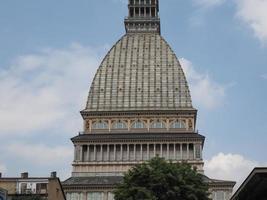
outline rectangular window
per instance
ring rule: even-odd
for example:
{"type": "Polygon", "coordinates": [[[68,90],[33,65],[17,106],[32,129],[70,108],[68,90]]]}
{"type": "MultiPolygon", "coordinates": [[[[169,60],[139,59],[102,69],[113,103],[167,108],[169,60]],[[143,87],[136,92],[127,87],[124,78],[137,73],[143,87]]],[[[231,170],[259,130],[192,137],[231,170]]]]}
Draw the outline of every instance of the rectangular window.
{"type": "Polygon", "coordinates": [[[168,159],[167,156],[167,144],[163,144],[162,147],[162,157],[166,159],[168,159]]]}
{"type": "Polygon", "coordinates": [[[215,200],[225,200],[224,195],[224,191],[218,191],[216,192],[216,196],[215,200]]]}
{"type": "Polygon", "coordinates": [[[27,183],[21,183],[21,194],[26,194],[27,187],[27,183]]]}
{"type": "Polygon", "coordinates": [[[148,160],[148,154],[147,151],[148,153],[147,144],[143,144],[142,148],[143,152],[143,160],[148,160]]]}
{"type": "Polygon", "coordinates": [[[82,161],[86,161],[87,159],[87,145],[83,145],[82,148],[82,161]]]}
{"type": "Polygon", "coordinates": [[[77,146],[75,147],[76,151],[75,149],[76,154],[75,152],[75,157],[76,159],[74,160],[80,161],[81,147],[82,146],[77,146]]]}
{"type": "Polygon", "coordinates": [[[123,150],[122,148],[123,153],[122,157],[123,161],[127,161],[128,159],[128,149],[127,145],[123,145],[123,150]]]}
{"type": "Polygon", "coordinates": [[[109,155],[109,159],[110,161],[114,161],[115,147],[115,145],[111,145],[109,146],[110,150],[109,155]]]}
{"type": "Polygon", "coordinates": [[[67,200],[83,200],[83,193],[67,193],[66,196],[67,200]]]}
{"type": "Polygon", "coordinates": [[[97,161],[101,161],[102,159],[101,151],[101,147],[102,146],[98,145],[96,147],[96,159],[97,161]]]}
{"type": "Polygon", "coordinates": [[[196,146],[195,144],[195,154],[197,159],[201,159],[201,147],[198,143],[196,146]]]}
{"type": "Polygon", "coordinates": [[[114,194],[112,192],[108,192],[108,200],[114,200],[114,194]]]}
{"type": "Polygon", "coordinates": [[[189,144],[189,159],[192,160],[194,159],[194,144],[189,144]]]}
{"type": "Polygon", "coordinates": [[[87,200],[104,200],[104,193],[102,192],[91,192],[87,193],[87,200]]]}
{"type": "Polygon", "coordinates": [[[121,161],[121,145],[116,145],[116,161],[121,161]]]}
{"type": "Polygon", "coordinates": [[[174,158],[174,144],[169,144],[169,159],[173,160],[174,158]]]}
{"type": "Polygon", "coordinates": [[[94,145],[90,145],[89,148],[89,161],[94,161],[94,145]]]}
{"type": "Polygon", "coordinates": [[[141,159],[141,145],[137,144],[136,147],[136,160],[140,161],[141,159]]]}
{"type": "Polygon", "coordinates": [[[36,186],[36,193],[39,194],[43,194],[47,193],[47,184],[45,183],[37,183],[36,186]]]}
{"type": "Polygon", "coordinates": [[[129,154],[130,158],[131,161],[135,160],[134,155],[134,145],[129,145],[129,152],[130,150],[129,154]]]}
{"type": "Polygon", "coordinates": [[[107,145],[103,145],[103,157],[102,161],[108,161],[108,156],[107,145]]]}
{"type": "Polygon", "coordinates": [[[154,156],[154,144],[150,144],[149,147],[149,159],[153,158],[154,156]]]}

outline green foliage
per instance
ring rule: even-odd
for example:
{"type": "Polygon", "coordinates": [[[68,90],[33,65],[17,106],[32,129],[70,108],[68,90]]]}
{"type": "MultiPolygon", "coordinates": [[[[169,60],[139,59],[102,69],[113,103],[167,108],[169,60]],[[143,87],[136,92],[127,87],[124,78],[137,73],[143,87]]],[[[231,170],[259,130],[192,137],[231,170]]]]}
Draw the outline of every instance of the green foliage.
{"type": "Polygon", "coordinates": [[[163,158],[156,157],[151,160],[147,163],[141,164],[136,166],[127,173],[125,175],[122,183],[118,185],[114,192],[115,196],[115,200],[209,200],[208,186],[203,180],[202,175],[198,174],[195,169],[191,169],[190,165],[185,163],[177,164],[166,162],[163,158]]]}

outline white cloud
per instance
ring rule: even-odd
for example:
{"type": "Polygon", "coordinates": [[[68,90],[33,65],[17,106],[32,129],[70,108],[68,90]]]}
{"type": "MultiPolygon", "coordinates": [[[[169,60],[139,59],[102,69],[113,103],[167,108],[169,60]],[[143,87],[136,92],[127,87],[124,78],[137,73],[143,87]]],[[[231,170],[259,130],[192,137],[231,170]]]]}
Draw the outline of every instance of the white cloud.
{"type": "Polygon", "coordinates": [[[219,153],[219,154],[215,156],[209,160],[205,161],[205,167],[204,165],[205,174],[211,178],[215,179],[228,180],[236,181],[237,183],[235,187],[237,189],[238,187],[245,179],[253,169],[254,167],[258,167],[263,166],[265,165],[260,163],[259,162],[250,160],[245,158],[241,155],[235,154],[229,154],[219,153]]]}
{"type": "Polygon", "coordinates": [[[64,146],[59,146],[53,147],[42,144],[35,144],[17,143],[13,143],[15,144],[11,144],[6,147],[6,153],[10,154],[13,158],[18,159],[22,162],[28,162],[35,165],[44,166],[57,166],[61,164],[71,163],[71,160],[73,156],[73,150],[72,146],[71,148],[64,146]]]}
{"type": "Polygon", "coordinates": [[[193,0],[193,1],[195,4],[204,8],[209,8],[218,6],[224,3],[226,1],[224,0],[193,0]]]}
{"type": "Polygon", "coordinates": [[[94,49],[89,47],[85,47],[78,44],[74,44],[65,49],[46,49],[34,54],[21,56],[15,59],[11,66],[0,68],[0,134],[19,133],[33,132],[33,131],[50,128],[61,123],[65,128],[75,127],[79,126],[82,120],[77,112],[82,109],[85,104],[87,95],[91,81],[99,64],[99,53],[103,49],[94,49]]]}
{"type": "Polygon", "coordinates": [[[235,1],[237,5],[237,15],[239,19],[240,19],[248,25],[254,32],[255,36],[259,39],[264,43],[267,43],[267,0],[235,0],[235,1]]]}
{"type": "Polygon", "coordinates": [[[191,62],[181,57],[180,62],[181,64],[188,80],[193,101],[194,105],[195,103],[197,107],[203,107],[209,109],[213,109],[221,105],[225,96],[225,93],[226,87],[217,83],[210,78],[207,74],[203,74],[196,71],[193,66],[191,62]]]}

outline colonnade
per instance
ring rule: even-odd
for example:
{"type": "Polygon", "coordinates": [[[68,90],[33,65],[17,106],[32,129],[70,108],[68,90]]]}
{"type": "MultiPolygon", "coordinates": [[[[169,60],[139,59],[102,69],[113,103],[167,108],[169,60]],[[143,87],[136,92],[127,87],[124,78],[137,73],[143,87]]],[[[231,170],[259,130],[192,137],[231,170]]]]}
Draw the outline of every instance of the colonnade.
{"type": "Polygon", "coordinates": [[[155,6],[156,4],[155,0],[151,0],[153,1],[151,2],[148,0],[144,1],[140,0],[136,0],[131,2],[130,1],[130,6],[132,6],[129,10],[130,11],[129,15],[131,16],[129,17],[141,17],[141,16],[156,17],[157,15],[157,11],[155,6]],[[136,5],[139,5],[138,8],[136,5]],[[142,5],[143,7],[139,6],[142,5]]]}
{"type": "Polygon", "coordinates": [[[151,159],[157,155],[164,158],[168,160],[189,160],[202,159],[202,151],[201,144],[197,143],[149,143],[145,144],[99,144],[79,145],[75,145],[75,161],[88,162],[104,162],[127,161],[131,162],[136,161],[143,161],[151,159]]]}

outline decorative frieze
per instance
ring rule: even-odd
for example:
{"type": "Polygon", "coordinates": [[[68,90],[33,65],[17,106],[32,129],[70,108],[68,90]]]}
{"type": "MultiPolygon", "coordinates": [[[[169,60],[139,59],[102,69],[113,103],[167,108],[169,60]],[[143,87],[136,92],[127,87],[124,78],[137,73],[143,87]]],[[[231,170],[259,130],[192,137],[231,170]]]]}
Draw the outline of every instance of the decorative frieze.
{"type": "Polygon", "coordinates": [[[119,131],[123,132],[132,131],[137,131],[141,129],[148,132],[152,131],[187,131],[194,132],[194,118],[190,118],[180,117],[179,118],[175,117],[163,118],[165,117],[158,118],[155,116],[153,117],[142,117],[136,118],[138,117],[118,118],[104,118],[88,119],[84,120],[84,129],[85,133],[104,132],[114,132],[119,131]]]}

